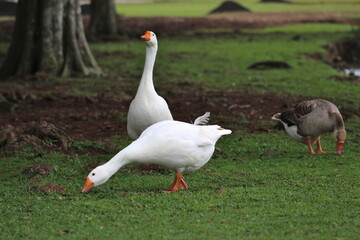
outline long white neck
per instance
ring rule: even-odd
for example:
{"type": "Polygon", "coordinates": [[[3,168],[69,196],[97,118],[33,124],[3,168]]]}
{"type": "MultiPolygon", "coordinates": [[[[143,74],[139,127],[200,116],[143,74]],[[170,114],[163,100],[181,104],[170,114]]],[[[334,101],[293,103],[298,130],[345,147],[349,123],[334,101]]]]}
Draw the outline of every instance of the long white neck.
{"type": "Polygon", "coordinates": [[[127,150],[126,148],[124,149],[118,153],[106,163],[101,167],[106,168],[107,172],[109,173],[109,177],[110,177],[116,173],[120,168],[129,163],[129,162],[126,158],[126,150],[127,150]]]}
{"type": "Polygon", "coordinates": [[[155,89],[153,83],[153,70],[155,62],[157,50],[157,45],[149,45],[151,46],[146,46],[146,55],[144,68],[138,91],[145,89],[148,91],[154,91],[155,93],[155,89]]]}

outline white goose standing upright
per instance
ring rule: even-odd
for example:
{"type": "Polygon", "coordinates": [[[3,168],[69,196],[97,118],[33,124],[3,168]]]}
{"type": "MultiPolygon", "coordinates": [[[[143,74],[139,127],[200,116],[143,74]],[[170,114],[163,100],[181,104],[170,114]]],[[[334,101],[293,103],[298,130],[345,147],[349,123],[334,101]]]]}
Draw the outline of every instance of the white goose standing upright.
{"type": "Polygon", "coordinates": [[[315,152],[311,146],[317,141],[317,153],[324,153],[321,147],[320,140],[321,135],[327,132],[333,132],[336,142],[338,155],[342,153],[342,148],[346,138],[346,133],[343,119],[337,107],[331,102],[321,99],[315,99],[298,103],[295,107],[290,108],[280,113],[273,115],[272,119],[275,120],[280,121],[289,135],[298,141],[307,144],[310,153],[314,154],[315,152]]]}
{"type": "Polygon", "coordinates": [[[127,117],[127,127],[128,135],[133,139],[137,139],[146,128],[157,122],[165,120],[174,120],[166,102],[162,97],[157,94],[153,84],[153,71],[158,45],[155,33],[147,30],[144,35],[140,37],[146,42],[146,55],[145,64],[141,80],[135,97],[130,105],[127,117]]]}

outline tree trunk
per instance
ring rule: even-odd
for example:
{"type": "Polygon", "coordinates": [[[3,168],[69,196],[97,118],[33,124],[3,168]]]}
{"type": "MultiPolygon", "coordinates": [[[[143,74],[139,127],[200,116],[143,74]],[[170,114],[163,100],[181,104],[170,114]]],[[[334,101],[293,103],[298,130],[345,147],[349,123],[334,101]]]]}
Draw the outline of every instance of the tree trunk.
{"type": "Polygon", "coordinates": [[[94,36],[105,35],[115,35],[117,32],[117,17],[114,0],[91,0],[90,9],[90,34],[94,36]]]}
{"type": "Polygon", "coordinates": [[[92,74],[99,75],[102,73],[90,50],[85,37],[80,5],[78,0],[19,0],[17,8],[15,27],[11,43],[6,57],[0,70],[0,77],[5,78],[13,76],[23,76],[40,72],[46,72],[54,75],[63,76],[67,76],[75,74],[84,75],[88,75],[92,74]]]}

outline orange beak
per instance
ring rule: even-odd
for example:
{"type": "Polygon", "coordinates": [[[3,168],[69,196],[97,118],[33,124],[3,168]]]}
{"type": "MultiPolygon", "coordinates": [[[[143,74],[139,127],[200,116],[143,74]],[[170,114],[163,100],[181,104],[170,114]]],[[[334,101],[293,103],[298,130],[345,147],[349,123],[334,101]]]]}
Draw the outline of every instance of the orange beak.
{"type": "Polygon", "coordinates": [[[86,192],[92,188],[93,186],[94,188],[94,184],[87,176],[86,181],[86,182],[82,190],[82,192],[86,192]]]}
{"type": "Polygon", "coordinates": [[[145,40],[143,41],[150,41],[151,36],[151,32],[149,31],[147,31],[144,33],[145,34],[140,37],[143,39],[145,40]]]}
{"type": "Polygon", "coordinates": [[[344,141],[338,141],[337,144],[337,154],[342,154],[342,150],[344,143],[344,141]]]}

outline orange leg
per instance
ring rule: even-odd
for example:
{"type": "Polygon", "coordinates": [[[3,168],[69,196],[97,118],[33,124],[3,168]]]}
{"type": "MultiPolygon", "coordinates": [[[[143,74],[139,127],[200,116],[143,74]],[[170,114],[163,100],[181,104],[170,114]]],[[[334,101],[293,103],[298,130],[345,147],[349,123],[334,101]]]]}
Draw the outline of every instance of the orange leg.
{"type": "Polygon", "coordinates": [[[318,139],[317,140],[317,153],[326,153],[326,152],[322,150],[320,142],[320,138],[318,139]]]}
{"type": "Polygon", "coordinates": [[[309,149],[310,154],[315,154],[315,153],[312,147],[312,141],[309,137],[307,140],[307,145],[309,149]]]}
{"type": "Polygon", "coordinates": [[[171,192],[175,192],[179,190],[186,189],[188,189],[188,186],[184,179],[184,176],[183,178],[182,173],[177,172],[175,178],[174,182],[171,185],[167,190],[163,191],[164,192],[168,193],[171,192]]]}

